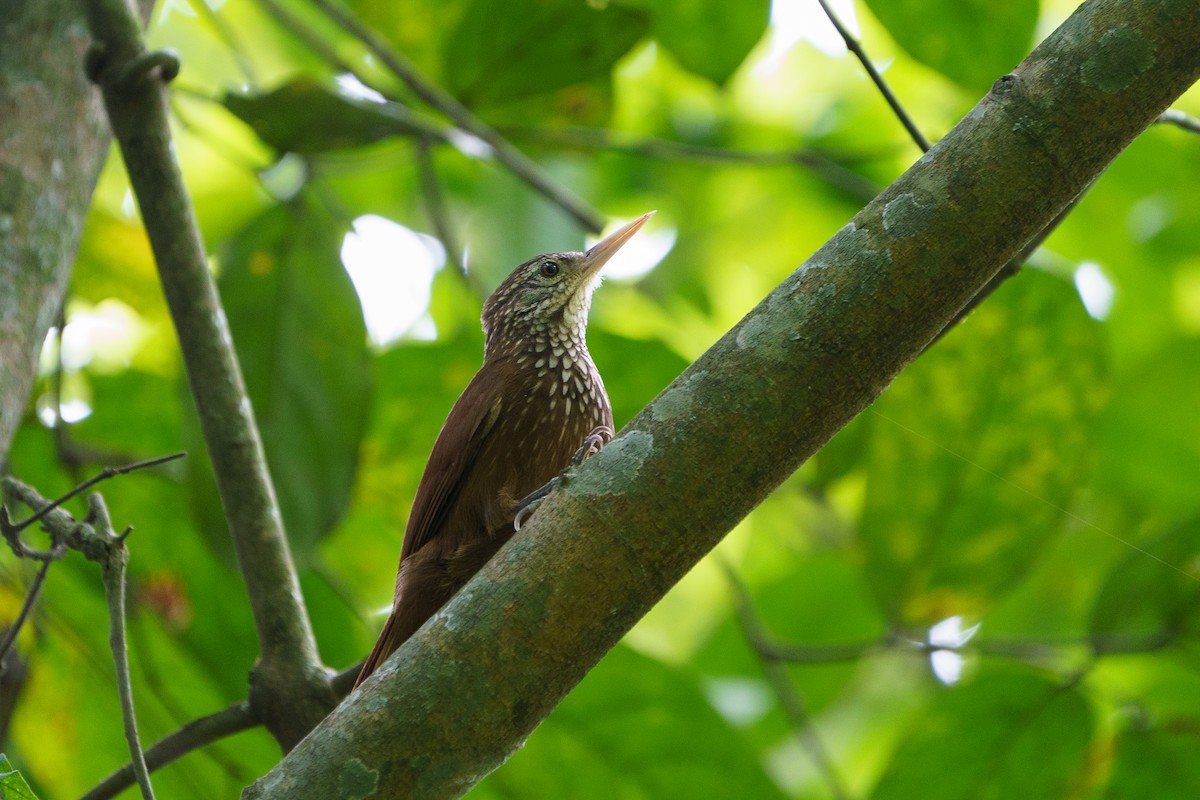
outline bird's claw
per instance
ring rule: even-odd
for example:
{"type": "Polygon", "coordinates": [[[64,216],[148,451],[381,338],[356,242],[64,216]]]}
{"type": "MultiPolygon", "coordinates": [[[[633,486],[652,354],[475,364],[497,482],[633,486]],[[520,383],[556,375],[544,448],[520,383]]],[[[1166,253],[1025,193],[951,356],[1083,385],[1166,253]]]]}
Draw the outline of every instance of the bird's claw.
{"type": "Polygon", "coordinates": [[[552,479],[544,485],[530,494],[520,501],[513,523],[515,532],[520,530],[524,520],[538,508],[548,494],[561,483],[561,475],[552,479]]]}
{"type": "MultiPolygon", "coordinates": [[[[540,505],[552,491],[567,480],[566,469],[557,476],[521,500],[518,504],[513,524],[515,531],[519,531],[523,523],[540,505]]],[[[589,457],[598,452],[608,442],[614,437],[614,430],[608,425],[598,425],[585,438],[582,445],[572,457],[571,466],[577,466],[589,457]]]]}
{"type": "Polygon", "coordinates": [[[577,466],[589,457],[595,454],[615,436],[613,429],[607,425],[598,425],[585,438],[581,447],[577,450],[572,459],[571,466],[577,466]]]}

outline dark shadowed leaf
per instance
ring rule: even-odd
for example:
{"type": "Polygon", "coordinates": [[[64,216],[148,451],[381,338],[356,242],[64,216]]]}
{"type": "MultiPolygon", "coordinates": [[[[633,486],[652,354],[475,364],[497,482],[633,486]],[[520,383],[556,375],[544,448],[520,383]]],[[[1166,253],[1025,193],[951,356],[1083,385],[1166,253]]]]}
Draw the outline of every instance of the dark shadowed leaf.
{"type": "Polygon", "coordinates": [[[985,92],[997,78],[1011,71],[1028,53],[1038,18],[1039,0],[1015,0],[1000,3],[987,0],[866,0],[866,4],[900,45],[917,60],[939,71],[962,86],[980,93],[985,92]]]}
{"type": "Polygon", "coordinates": [[[348,504],[371,395],[371,376],[365,328],[358,298],[341,262],[339,253],[345,229],[309,197],[290,204],[272,208],[234,239],[222,261],[221,291],[237,351],[266,448],[268,460],[291,541],[300,558],[340,520],[348,504]]]}
{"type": "Polygon", "coordinates": [[[223,100],[225,106],[254,130],[263,141],[280,151],[308,154],[358,147],[394,136],[420,136],[425,129],[404,106],[394,103],[382,103],[350,97],[311,77],[299,77],[266,93],[247,95],[227,93],[223,100]]]}
{"type": "Polygon", "coordinates": [[[1190,800],[1200,796],[1200,758],[1195,757],[1200,750],[1200,720],[1192,719],[1146,731],[1136,730],[1123,733],[1117,740],[1115,761],[1104,800],[1141,800],[1148,797],[1157,800],[1190,800]]]}
{"type": "Polygon", "coordinates": [[[1200,520],[1191,520],[1153,542],[1140,544],[1112,571],[1096,600],[1091,619],[1091,632],[1098,646],[1111,641],[1127,644],[1173,635],[1197,616],[1200,585],[1197,574],[1200,569],[1200,520]]]}

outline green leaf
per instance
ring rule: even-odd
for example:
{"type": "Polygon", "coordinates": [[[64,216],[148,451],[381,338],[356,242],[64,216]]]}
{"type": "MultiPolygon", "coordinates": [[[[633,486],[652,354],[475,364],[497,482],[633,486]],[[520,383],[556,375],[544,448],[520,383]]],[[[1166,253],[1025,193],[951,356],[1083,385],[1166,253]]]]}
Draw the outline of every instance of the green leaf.
{"type": "Polygon", "coordinates": [[[1200,721],[1190,719],[1179,723],[1146,731],[1127,731],[1118,738],[1116,758],[1103,800],[1141,800],[1148,797],[1157,800],[1190,800],[1200,796],[1200,760],[1196,756],[1200,749],[1200,721]]]}
{"type": "Polygon", "coordinates": [[[1039,14],[1039,0],[1011,0],[1007,3],[988,0],[865,0],[867,5],[900,46],[916,59],[965,87],[980,93],[986,92],[999,77],[1010,72],[1028,54],[1039,14]]]}
{"type": "Polygon", "coordinates": [[[1099,648],[1115,637],[1149,641],[1158,636],[1176,633],[1189,618],[1196,617],[1200,586],[1194,571],[1200,560],[1200,520],[1195,519],[1181,525],[1155,542],[1137,546],[1110,574],[1096,600],[1090,624],[1092,637],[1099,648]]]}
{"type": "Polygon", "coordinates": [[[585,796],[612,798],[678,798],[723,800],[730,797],[783,798],[781,791],[770,781],[751,749],[708,703],[692,678],[621,645],[606,657],[530,737],[525,747],[470,794],[470,798],[519,797],[529,800],[585,796]]]}
{"type": "Polygon", "coordinates": [[[4,754],[0,752],[0,800],[38,800],[19,772],[14,769],[4,754]]]}
{"type": "Polygon", "coordinates": [[[1090,709],[1081,693],[1019,666],[984,670],[968,684],[947,689],[920,715],[901,743],[872,794],[872,800],[907,800],[918,797],[928,800],[998,800],[1009,798],[1057,798],[1073,796],[1070,790],[1086,756],[1094,725],[1090,709]]]}
{"type": "Polygon", "coordinates": [[[866,549],[868,581],[891,617],[922,626],[955,614],[980,615],[1022,576],[1067,517],[1065,511],[1088,468],[1093,435],[1090,422],[1106,392],[1098,325],[1088,318],[1069,283],[1029,270],[1004,285],[960,326],[907,369],[868,415],[872,427],[865,502],[860,531],[866,549]]]}
{"type": "Polygon", "coordinates": [[[295,203],[270,209],[232,241],[222,261],[221,294],[263,440],[287,530],[297,556],[300,560],[338,522],[348,505],[373,388],[366,334],[358,297],[339,259],[344,228],[310,199],[303,196],[295,203]]]}
{"type": "Polygon", "coordinates": [[[654,36],[688,70],[722,85],[732,76],[764,34],[770,17],[770,0],[743,0],[736,2],[721,0],[647,0],[654,16],[654,36]]]}
{"type": "Polygon", "coordinates": [[[308,154],[359,147],[395,136],[420,136],[425,129],[406,108],[395,103],[380,103],[349,97],[310,77],[299,77],[267,93],[248,95],[227,93],[222,101],[226,108],[251,127],[263,141],[280,151],[308,154]]]}
{"type": "Polygon", "coordinates": [[[605,76],[616,61],[647,33],[649,25],[647,13],[612,1],[600,7],[577,0],[472,0],[453,35],[448,39],[443,57],[448,88],[467,105],[498,103],[563,88],[605,76]]]}
{"type": "Polygon", "coordinates": [[[1191,514],[1200,509],[1200,494],[1196,490],[1195,478],[1200,472],[1200,416],[1194,412],[1200,405],[1200,342],[1194,340],[1174,343],[1120,379],[1113,402],[1104,415],[1101,430],[1102,456],[1099,469],[1105,484],[1112,492],[1145,504],[1191,514]]]}

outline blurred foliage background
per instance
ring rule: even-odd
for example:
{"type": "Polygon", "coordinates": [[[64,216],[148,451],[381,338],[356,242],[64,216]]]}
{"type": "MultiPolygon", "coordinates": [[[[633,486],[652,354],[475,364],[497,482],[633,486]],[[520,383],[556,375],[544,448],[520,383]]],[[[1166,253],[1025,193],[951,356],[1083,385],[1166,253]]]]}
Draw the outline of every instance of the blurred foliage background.
{"type": "MultiPolygon", "coordinates": [[[[471,793],[472,798],[761,798],[1200,797],[1200,491],[1200,136],[1156,125],[1122,155],[1024,269],[907,371],[881,399],[749,517],[610,654],[512,759],[471,793]]],[[[539,252],[583,248],[584,230],[507,168],[475,137],[448,128],[366,45],[307,0],[163,0],[148,31],[152,45],[178,48],[185,66],[171,93],[177,151],[196,204],[254,402],[325,663],[342,669],[368,652],[389,601],[402,528],[429,449],[451,404],[481,361],[480,302],[512,267],[539,252]]],[[[368,28],[607,218],[660,212],[595,297],[589,339],[621,425],[920,154],[812,0],[416,0],[346,3],[368,28]]],[[[117,525],[134,524],[130,631],[138,713],[145,742],[243,698],[257,645],[152,262],[118,155],[113,155],[95,195],[61,329],[47,342],[41,383],[11,456],[12,472],[53,496],[105,465],[187,448],[192,455],[174,472],[124,477],[104,489],[117,525]]],[[[1,747],[43,798],[76,796],[127,760],[107,643],[103,594],[96,567],[74,554],[51,570],[34,622],[17,643],[28,670],[1,747]]],[[[924,132],[936,140],[1076,5],[1058,1],[869,0],[835,3],[924,132]]],[[[162,797],[233,797],[279,757],[261,729],[226,739],[155,774],[162,797]]],[[[0,617],[12,618],[28,586],[33,566],[0,559],[0,617]]],[[[1200,96],[1194,88],[1178,107],[1196,115],[1200,96]]]]}

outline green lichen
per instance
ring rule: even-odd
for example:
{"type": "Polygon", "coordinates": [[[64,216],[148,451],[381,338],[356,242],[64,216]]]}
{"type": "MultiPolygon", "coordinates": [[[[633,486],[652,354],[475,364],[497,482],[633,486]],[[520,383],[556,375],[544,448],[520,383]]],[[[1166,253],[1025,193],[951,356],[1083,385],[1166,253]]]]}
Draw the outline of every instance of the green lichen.
{"type": "Polygon", "coordinates": [[[570,494],[581,496],[610,495],[622,493],[635,484],[642,466],[653,450],[653,436],[648,432],[636,430],[622,436],[606,446],[589,461],[596,462],[588,469],[576,476],[572,476],[566,485],[566,491],[570,494]]]}
{"type": "Polygon", "coordinates": [[[906,192],[890,200],[884,207],[882,219],[885,230],[894,237],[899,238],[911,237],[920,233],[926,228],[933,214],[934,204],[930,202],[922,203],[915,193],[906,192]]]}
{"type": "Polygon", "coordinates": [[[378,787],[379,774],[377,770],[369,769],[361,759],[353,758],[343,765],[338,777],[338,797],[347,800],[363,800],[375,794],[378,787]]]}
{"type": "Polygon", "coordinates": [[[695,405],[693,392],[690,385],[693,381],[701,380],[707,373],[702,370],[690,376],[686,382],[680,385],[668,388],[653,404],[650,409],[653,418],[658,421],[667,421],[676,419],[690,412],[695,405]]]}
{"type": "Polygon", "coordinates": [[[1121,25],[1108,31],[1101,36],[1098,48],[1081,66],[1081,77],[1086,84],[1107,92],[1116,92],[1126,88],[1155,63],[1153,49],[1137,30],[1127,25],[1121,25]]]}

